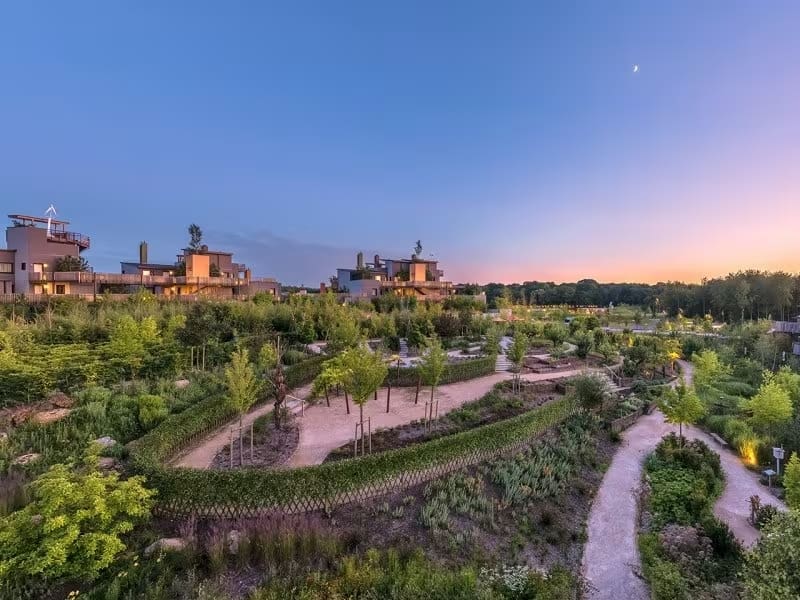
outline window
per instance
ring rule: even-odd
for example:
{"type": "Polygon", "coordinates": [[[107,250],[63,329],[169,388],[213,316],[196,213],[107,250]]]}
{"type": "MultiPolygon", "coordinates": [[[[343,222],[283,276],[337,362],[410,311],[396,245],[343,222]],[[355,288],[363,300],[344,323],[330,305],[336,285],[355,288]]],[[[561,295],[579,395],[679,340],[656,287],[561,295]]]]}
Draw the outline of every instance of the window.
{"type": "Polygon", "coordinates": [[[13,273],[13,263],[7,263],[4,262],[0,263],[0,273],[13,273]]]}
{"type": "Polygon", "coordinates": [[[26,264],[27,263],[23,262],[21,264],[21,270],[24,271],[26,270],[26,264]]]}
{"type": "Polygon", "coordinates": [[[64,295],[65,293],[65,284],[56,284],[56,294],[64,295]]]}

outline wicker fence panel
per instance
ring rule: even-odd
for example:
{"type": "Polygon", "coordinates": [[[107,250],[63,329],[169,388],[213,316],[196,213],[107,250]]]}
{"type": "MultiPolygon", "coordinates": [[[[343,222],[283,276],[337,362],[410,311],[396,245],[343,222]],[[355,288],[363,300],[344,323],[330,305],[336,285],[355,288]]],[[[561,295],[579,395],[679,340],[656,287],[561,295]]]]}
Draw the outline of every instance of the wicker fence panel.
{"type": "MultiPolygon", "coordinates": [[[[404,490],[447,475],[459,470],[521,451],[551,427],[546,427],[531,436],[518,440],[511,444],[496,448],[477,450],[463,454],[443,462],[425,468],[407,470],[384,479],[371,482],[357,488],[333,491],[325,495],[299,495],[276,504],[269,498],[256,498],[252,496],[237,498],[235,502],[209,504],[196,502],[191,497],[174,498],[159,504],[155,511],[159,516],[172,517],[190,517],[221,519],[232,519],[253,517],[272,514],[294,515],[318,511],[329,511],[336,507],[352,503],[364,502],[374,498],[404,490]]],[[[580,410],[574,408],[564,413],[558,421],[562,422],[580,410]]]]}

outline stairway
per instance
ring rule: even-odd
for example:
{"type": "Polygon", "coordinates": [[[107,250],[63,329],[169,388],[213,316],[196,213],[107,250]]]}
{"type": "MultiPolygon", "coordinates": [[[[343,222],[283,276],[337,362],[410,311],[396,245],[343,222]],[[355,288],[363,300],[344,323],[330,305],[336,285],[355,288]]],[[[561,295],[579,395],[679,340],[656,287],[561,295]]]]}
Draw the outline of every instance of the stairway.
{"type": "Polygon", "coordinates": [[[399,343],[399,355],[401,359],[408,359],[408,346],[406,338],[400,338],[399,343]]]}
{"type": "Polygon", "coordinates": [[[497,372],[502,372],[509,371],[512,365],[506,354],[502,352],[497,355],[495,370],[497,372]]]}

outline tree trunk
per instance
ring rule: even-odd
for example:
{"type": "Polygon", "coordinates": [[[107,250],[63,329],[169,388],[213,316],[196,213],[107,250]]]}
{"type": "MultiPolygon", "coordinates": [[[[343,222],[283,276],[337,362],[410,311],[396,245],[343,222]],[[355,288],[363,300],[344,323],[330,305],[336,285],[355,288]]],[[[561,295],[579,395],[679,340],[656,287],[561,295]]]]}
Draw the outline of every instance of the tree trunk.
{"type": "Polygon", "coordinates": [[[330,407],[330,403],[329,392],[328,388],[326,385],[325,390],[326,406],[329,407],[330,407]]]}
{"type": "Polygon", "coordinates": [[[365,436],[364,427],[363,402],[359,404],[360,413],[361,433],[361,445],[362,455],[366,454],[365,453],[365,446],[364,442],[365,436]]]}
{"type": "Polygon", "coordinates": [[[239,426],[239,446],[240,462],[240,466],[243,466],[243,432],[242,417],[240,413],[239,426]]]}
{"type": "Polygon", "coordinates": [[[346,412],[349,416],[350,412],[350,407],[348,394],[346,390],[345,391],[344,393],[346,405],[346,412]]]}
{"type": "Polygon", "coordinates": [[[432,421],[433,417],[433,404],[434,398],[435,386],[431,386],[430,402],[429,417],[429,421],[432,421]]]}

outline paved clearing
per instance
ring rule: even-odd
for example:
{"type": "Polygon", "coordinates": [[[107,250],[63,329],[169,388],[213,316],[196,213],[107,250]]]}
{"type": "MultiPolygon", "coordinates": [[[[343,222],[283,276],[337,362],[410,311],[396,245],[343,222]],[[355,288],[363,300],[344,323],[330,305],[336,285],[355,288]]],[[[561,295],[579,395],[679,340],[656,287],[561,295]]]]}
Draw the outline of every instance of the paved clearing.
{"type": "MultiPolygon", "coordinates": [[[[304,415],[299,421],[300,429],[299,446],[283,467],[290,468],[320,464],[332,450],[352,441],[355,425],[359,418],[358,407],[351,401],[351,414],[346,414],[344,396],[331,397],[331,407],[327,407],[323,399],[321,403],[306,407],[304,415]]],[[[422,387],[418,405],[414,404],[415,388],[392,388],[390,402],[390,412],[386,413],[386,389],[379,390],[378,401],[371,400],[364,406],[364,418],[372,417],[372,429],[396,427],[424,417],[425,403],[429,398],[429,388],[422,387]]],[[[490,391],[496,383],[510,378],[511,374],[503,372],[438,387],[435,396],[439,403],[438,409],[441,416],[467,402],[478,399],[490,391]]],[[[174,466],[201,469],[209,468],[218,451],[229,442],[229,427],[239,422],[235,420],[214,432],[199,445],[177,457],[170,463],[174,466]]],[[[539,374],[525,374],[521,377],[527,381],[541,381],[570,377],[583,372],[583,367],[558,372],[539,374]]],[[[271,412],[272,402],[258,407],[243,417],[243,426],[247,427],[258,417],[271,412]]],[[[293,396],[306,399],[310,396],[311,385],[292,391],[293,396]]],[[[299,411],[299,404],[295,403],[295,412],[299,411]]]]}
{"type": "MultiPolygon", "coordinates": [[[[594,500],[587,527],[588,538],[584,551],[582,570],[591,590],[588,596],[593,600],[647,600],[649,593],[645,581],[639,577],[640,561],[636,542],[638,529],[638,500],[644,458],[650,454],[663,436],[679,429],[675,426],[665,423],[663,414],[656,411],[641,419],[624,433],[622,445],[614,457],[594,500]]],[[[750,496],[758,494],[764,503],[771,503],[785,511],[785,504],[768,494],[767,490],[757,482],[757,476],[746,468],[735,454],[723,448],[701,430],[684,426],[684,435],[691,439],[700,439],[718,452],[725,475],[725,488],[714,508],[715,515],[729,525],[736,536],[744,545],[751,546],[758,538],[758,532],[747,522],[750,496]]],[[[686,378],[690,383],[693,370],[691,363],[680,361],[686,378]]]]}

